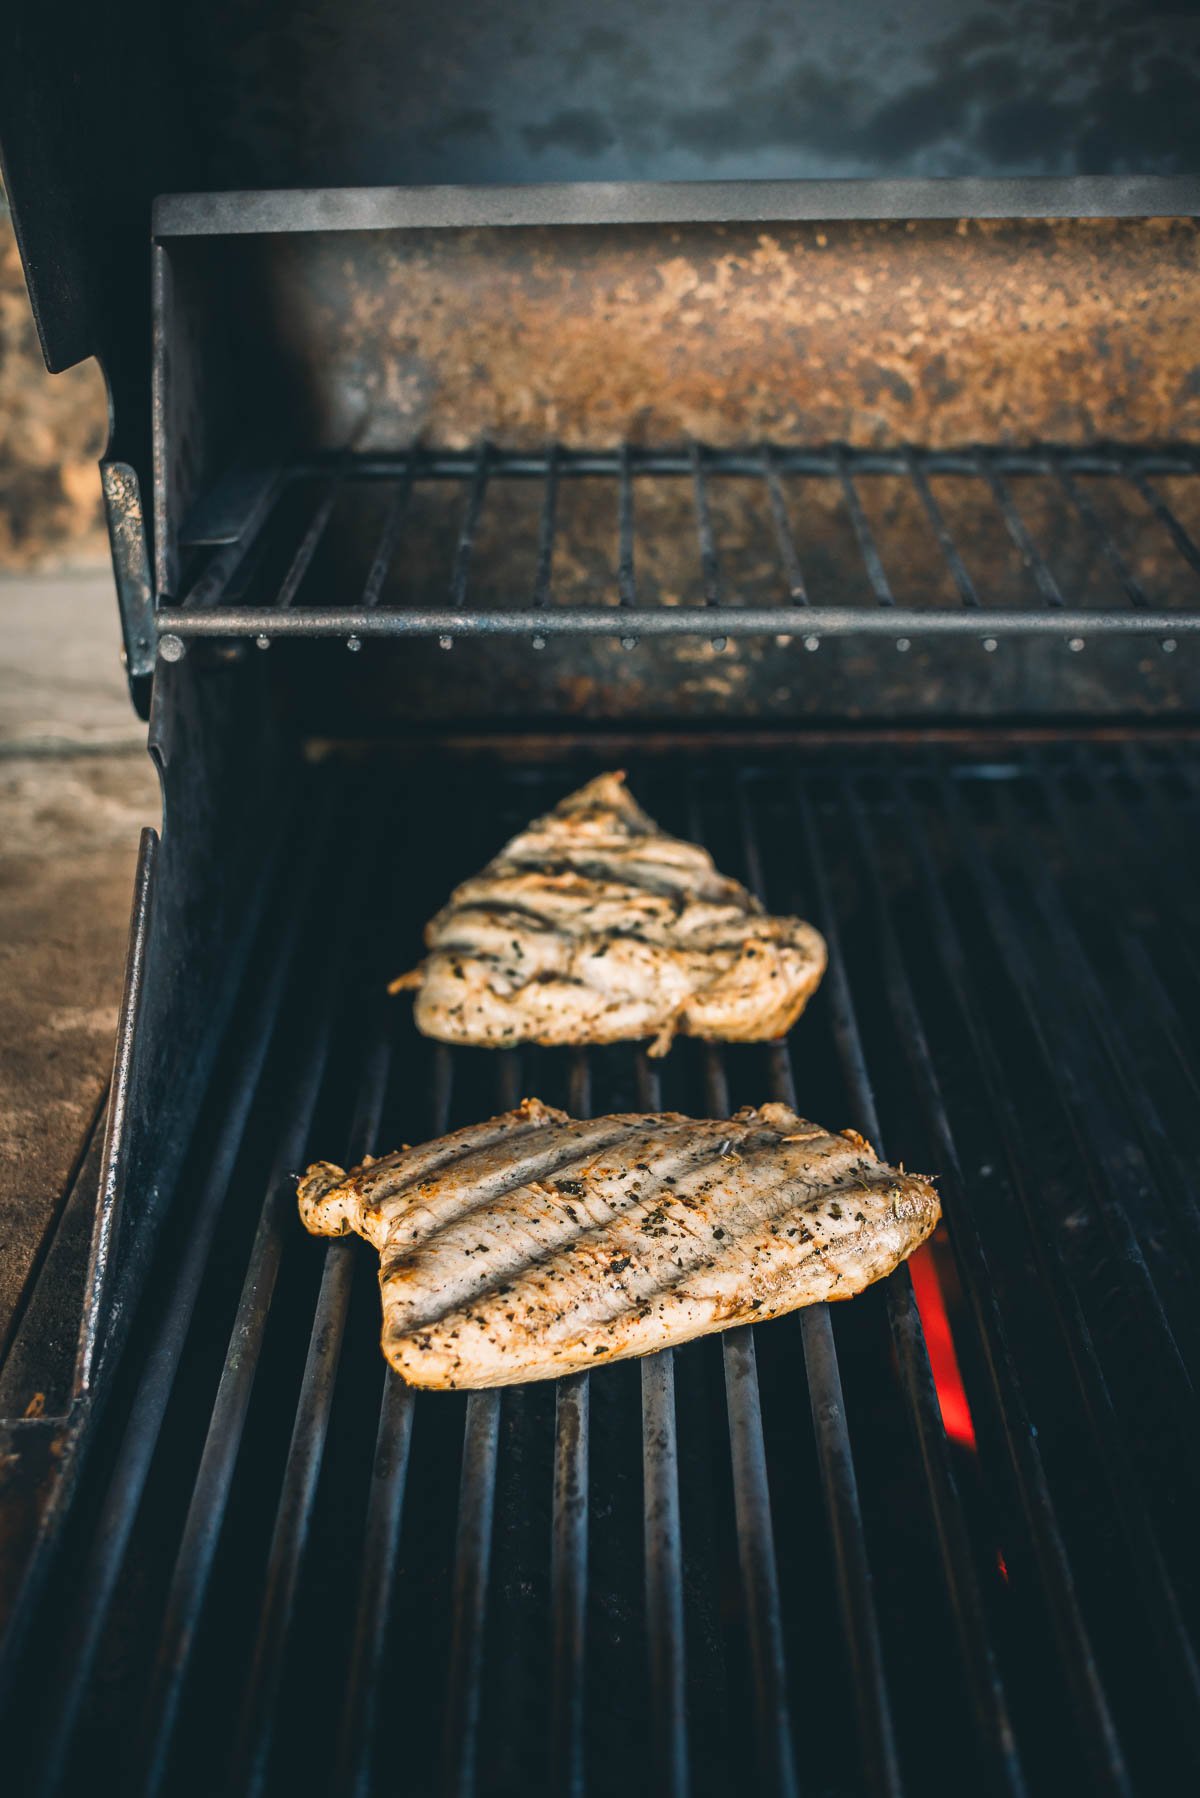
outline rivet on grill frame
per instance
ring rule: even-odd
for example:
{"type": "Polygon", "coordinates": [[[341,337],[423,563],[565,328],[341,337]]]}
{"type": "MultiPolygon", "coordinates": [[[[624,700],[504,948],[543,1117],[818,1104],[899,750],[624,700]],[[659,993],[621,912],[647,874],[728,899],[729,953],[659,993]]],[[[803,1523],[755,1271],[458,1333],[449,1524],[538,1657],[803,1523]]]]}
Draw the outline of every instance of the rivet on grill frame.
{"type": "Polygon", "coordinates": [[[985,652],[992,653],[996,652],[998,648],[998,640],[993,637],[987,637],[982,640],[982,646],[985,652]]]}
{"type": "Polygon", "coordinates": [[[819,636],[813,635],[808,635],[803,640],[803,645],[806,651],[811,652],[815,652],[820,648],[821,640],[819,636]]]}
{"type": "Polygon", "coordinates": [[[911,640],[906,637],[901,637],[896,640],[896,650],[902,653],[908,652],[911,648],[911,640]]]}
{"type": "Polygon", "coordinates": [[[1067,647],[1072,653],[1078,653],[1084,650],[1085,646],[1085,639],[1077,636],[1069,639],[1067,647]]]}
{"type": "Polygon", "coordinates": [[[355,653],[361,650],[362,646],[362,638],[356,635],[350,635],[346,641],[346,647],[348,651],[355,653]]]}
{"type": "Polygon", "coordinates": [[[186,645],[183,639],[172,633],[164,635],[159,641],[158,650],[159,655],[165,662],[176,663],[182,660],[186,654],[186,645]]]}
{"type": "Polygon", "coordinates": [[[540,634],[535,634],[531,640],[531,645],[534,650],[544,650],[546,646],[546,640],[544,636],[540,634]]]}
{"type": "Polygon", "coordinates": [[[727,647],[728,639],[722,635],[711,639],[711,646],[714,651],[721,652],[727,647]]]}
{"type": "Polygon", "coordinates": [[[622,636],[620,639],[620,647],[624,650],[632,650],[637,647],[638,638],[631,636],[622,636]]]}
{"type": "Polygon", "coordinates": [[[266,650],[270,648],[271,644],[271,640],[269,636],[261,634],[255,638],[255,645],[260,650],[266,650]]]}
{"type": "Polygon", "coordinates": [[[1172,654],[1176,652],[1178,646],[1175,638],[1166,638],[1161,641],[1161,649],[1163,654],[1172,654]]]}
{"type": "Polygon", "coordinates": [[[454,640],[452,635],[444,634],[439,636],[438,641],[438,646],[443,650],[449,650],[453,648],[454,640]]]}

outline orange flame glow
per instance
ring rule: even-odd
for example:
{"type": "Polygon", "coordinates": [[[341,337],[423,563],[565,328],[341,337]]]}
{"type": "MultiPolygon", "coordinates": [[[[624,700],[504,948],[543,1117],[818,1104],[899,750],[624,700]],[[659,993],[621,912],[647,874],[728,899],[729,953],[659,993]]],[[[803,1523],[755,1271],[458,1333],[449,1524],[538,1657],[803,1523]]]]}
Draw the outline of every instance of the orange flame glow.
{"type": "Polygon", "coordinates": [[[909,1265],[917,1304],[926,1338],[932,1371],[945,1429],[950,1439],[976,1450],[976,1435],[953,1339],[941,1280],[932,1242],[926,1244],[910,1258],[909,1265]]]}

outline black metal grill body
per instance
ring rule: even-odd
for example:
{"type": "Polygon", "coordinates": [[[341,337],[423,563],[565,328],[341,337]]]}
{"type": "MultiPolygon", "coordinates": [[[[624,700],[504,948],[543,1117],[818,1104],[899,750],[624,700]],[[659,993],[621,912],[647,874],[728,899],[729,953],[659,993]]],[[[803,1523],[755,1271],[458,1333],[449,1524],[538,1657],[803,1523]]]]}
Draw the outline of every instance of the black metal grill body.
{"type": "Polygon", "coordinates": [[[132,1790],[454,1790],[714,1790],[919,1791],[1184,1790],[1196,1777],[1200,1716],[1188,1632],[1196,1617],[1196,1175],[1195,751],[1187,746],[996,742],[970,747],[621,750],[636,791],[668,827],[698,836],[777,908],[800,908],[830,934],[827,983],[786,1046],[717,1050],[685,1042],[657,1069],[635,1050],[452,1052],[423,1041],[382,983],[415,954],[421,922],[460,870],[597,765],[595,748],[327,759],[304,776],[304,822],[284,840],[241,1000],[145,1284],[63,1539],[10,1682],[8,1739],[25,1744],[27,1789],[123,1776],[132,1790]],[[530,1091],[580,1112],[656,1104],[697,1112],[794,1092],[816,1117],[865,1129],[892,1157],[939,1174],[947,1223],[938,1253],[977,1444],[944,1439],[906,1271],[856,1300],[568,1382],[473,1396],[408,1394],[380,1362],[373,1256],[357,1241],[320,1245],[299,1230],[291,1175],[309,1153],[350,1158],[475,1119],[530,1091]]]}
{"type": "Polygon", "coordinates": [[[1196,856],[1200,531],[1194,19],[1149,8],[934,6],[836,8],[564,6],[182,8],[140,0],[119,9],[23,7],[0,74],[6,172],[48,364],[102,358],[115,422],[102,469],[130,680],[163,781],[164,829],[144,838],[110,1105],[0,1351],[0,1713],[18,1790],[543,1792],[1154,1793],[1193,1790],[1200,1775],[1196,1567],[1200,1060],[1196,856]],[[308,1155],[354,1157],[488,1115],[526,1092],[581,1112],[663,1105],[698,1113],[779,1096],[939,1178],[947,1223],[933,1250],[969,1407],[948,1438],[908,1269],[857,1299],[553,1386],[415,1398],[383,1369],[370,1252],[301,1234],[292,1179],[308,1155]],[[787,1044],[723,1052],[684,1042],[659,1069],[630,1047],[572,1055],[452,1053],[423,1041],[383,989],[452,885],[585,773],[623,762],[649,811],[830,940],[830,974],[787,1044]]]}

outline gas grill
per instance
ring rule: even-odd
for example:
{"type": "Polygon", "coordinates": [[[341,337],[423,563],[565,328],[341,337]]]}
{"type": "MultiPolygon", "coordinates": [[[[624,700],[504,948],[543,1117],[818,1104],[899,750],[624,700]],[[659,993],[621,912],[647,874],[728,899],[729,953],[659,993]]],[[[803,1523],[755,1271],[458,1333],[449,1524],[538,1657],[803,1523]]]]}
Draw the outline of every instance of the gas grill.
{"type": "Polygon", "coordinates": [[[1092,37],[1072,7],[1034,8],[1009,70],[988,8],[908,8],[895,54],[878,7],[847,76],[842,24],[818,21],[801,57],[770,7],[749,8],[763,44],[734,41],[728,8],[614,4],[605,26],[519,0],[445,20],[410,9],[250,8],[222,0],[202,21],[145,8],[24,18],[1,77],[7,178],[48,363],[102,356],[115,415],[103,476],[128,673],[163,787],[163,828],[142,840],[111,1090],[0,1349],[0,1709],[18,1791],[515,1793],[1134,1794],[1191,1790],[1199,1779],[1200,961],[1195,835],[1200,816],[1200,448],[1195,147],[1176,79],[1198,47],[1120,9],[1092,37]],[[312,1158],[355,1160],[475,1122],[532,1095],[580,1114],[663,1108],[712,1116],[775,1097],[938,1179],[946,1219],[928,1249],[858,1298],[556,1382],[472,1394],[412,1392],[382,1363],[373,1256],[354,1240],[310,1240],[296,1220],[295,1175],[312,1158]],[[787,1042],[735,1047],[461,1050],[422,1039],[386,981],[418,958],[423,922],[509,835],[599,770],[621,766],[650,815],[829,941],[829,973],[787,1042]],[[795,77],[783,112],[765,73],[783,58],[795,77]]]}

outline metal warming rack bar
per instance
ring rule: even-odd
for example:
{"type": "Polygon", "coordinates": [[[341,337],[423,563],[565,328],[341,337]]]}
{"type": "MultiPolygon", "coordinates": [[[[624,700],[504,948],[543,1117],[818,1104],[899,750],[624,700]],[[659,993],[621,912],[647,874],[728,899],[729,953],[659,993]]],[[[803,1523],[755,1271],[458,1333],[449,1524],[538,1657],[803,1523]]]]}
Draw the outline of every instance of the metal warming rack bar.
{"type": "Polygon", "coordinates": [[[352,649],[368,638],[435,637],[448,649],[458,637],[525,636],[539,649],[552,637],[611,637],[630,649],[642,638],[700,636],[722,649],[731,637],[797,638],[812,651],[827,637],[893,638],[902,651],[923,636],[974,639],[990,652],[1007,636],[1052,636],[1081,651],[1090,637],[1149,635],[1170,655],[1181,635],[1200,633],[1200,545],[1162,489],[1163,480],[1197,481],[1200,463],[1190,447],[1164,452],[1063,449],[958,451],[764,448],[737,453],[691,445],[682,451],[548,449],[539,455],[497,449],[312,460],[244,475],[221,495],[223,508],[241,506],[241,522],[216,542],[202,515],[192,522],[190,574],[177,601],[161,597],[155,615],[160,655],[178,660],[191,638],[251,638],[264,647],[279,638],[343,637],[352,649]],[[648,604],[639,592],[637,511],[648,484],[680,481],[691,488],[693,559],[704,603],[648,604]],[[506,483],[540,484],[535,571],[520,604],[480,604],[474,590],[473,549],[488,502],[506,483]],[[554,586],[562,491],[566,482],[605,483],[615,491],[616,533],[606,604],[580,603],[554,586]],[[427,482],[461,488],[460,515],[443,584],[412,604],[382,604],[389,575],[408,555],[405,527],[415,488],[427,482]],[[942,559],[954,603],[932,595],[913,605],[903,568],[889,570],[887,549],[863,502],[862,483],[880,475],[904,483],[928,541],[942,559]],[[352,603],[331,604],[317,576],[317,552],[340,502],[367,483],[384,485],[390,496],[362,590],[352,603]],[[714,500],[729,482],[751,483],[765,538],[773,542],[775,599],[769,604],[745,602],[714,516],[714,500]],[[973,568],[975,545],[956,536],[931,482],[944,476],[967,484],[1019,564],[1024,598],[1004,606],[973,568]],[[814,600],[804,570],[823,525],[810,511],[815,497],[840,507],[870,598],[859,605],[814,600]],[[1156,534],[1179,604],[1156,604],[1093,491],[1098,480],[1156,534]],[[1109,578],[1110,603],[1082,604],[1072,576],[1057,573],[1058,544],[1041,540],[1028,514],[1048,500],[1086,543],[1087,570],[1100,565],[1109,578]],[[282,573],[269,583],[254,558],[273,525],[291,534],[282,573]],[[287,494],[304,499],[284,527],[280,512],[287,494]]]}
{"type": "MultiPolygon", "coordinates": [[[[752,1755],[765,1790],[927,1790],[932,1766],[992,1792],[1155,1789],[1200,1761],[1200,1682],[1189,1634],[1196,1587],[1194,1416],[1200,1337],[1182,1273],[1200,1249],[1192,1128],[1180,1129],[1200,1068],[1188,1000],[1200,992],[1191,873],[1162,835],[1167,817],[1195,826],[1200,784],[1191,752],[997,751],[973,763],[932,747],[902,755],[645,757],[631,773],[641,795],[779,906],[805,910],[829,935],[827,984],[787,1045],[727,1052],[683,1043],[660,1069],[634,1050],[465,1054],[420,1041],[405,1009],[381,1004],[380,921],[413,930],[449,869],[384,841],[394,781],[331,780],[334,814],[376,838],[360,881],[295,887],[271,922],[259,1012],[277,1041],[234,1073],[234,1106],[198,1179],[202,1208],[155,1288],[147,1365],[81,1511],[80,1534],[21,1670],[42,1720],[33,1791],[50,1791],[82,1767],[95,1731],[120,1728],[130,1791],[294,1790],[296,1777],[356,1794],[389,1789],[399,1751],[413,1790],[581,1792],[625,1785],[643,1711],[654,1790],[719,1792],[752,1755]],[[548,1387],[468,1395],[414,1394],[379,1365],[377,1296],[358,1243],[312,1244],[298,1228],[290,1175],[309,1153],[361,1153],[437,1132],[534,1089],[583,1113],[636,1103],[721,1112],[753,1094],[798,1100],[939,1171],[957,1282],[953,1329],[972,1410],[973,1444],[946,1440],[907,1268],[858,1300],[548,1387]],[[315,993],[304,982],[309,934],[338,946],[315,993]],[[143,1681],[122,1656],[122,1629],[157,1644],[143,1681]],[[608,1682],[621,1667],[620,1731],[607,1728],[608,1682]]],[[[555,798],[573,773],[478,764],[453,789],[479,788],[469,847],[555,798]]],[[[434,780],[390,821],[420,839],[443,801],[434,780]]]]}

